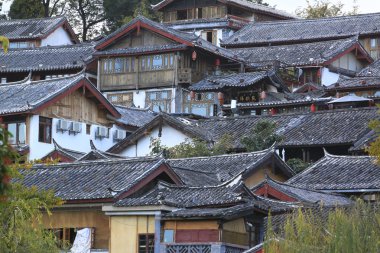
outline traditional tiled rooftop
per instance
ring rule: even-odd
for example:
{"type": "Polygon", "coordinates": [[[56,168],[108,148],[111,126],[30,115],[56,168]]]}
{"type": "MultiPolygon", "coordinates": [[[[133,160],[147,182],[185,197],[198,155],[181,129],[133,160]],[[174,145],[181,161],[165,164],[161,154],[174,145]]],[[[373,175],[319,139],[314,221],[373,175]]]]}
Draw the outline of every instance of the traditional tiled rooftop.
{"type": "Polygon", "coordinates": [[[318,203],[324,206],[350,205],[353,204],[351,200],[345,197],[340,195],[330,194],[314,190],[310,190],[305,188],[302,188],[285,183],[278,182],[270,178],[268,178],[262,182],[258,185],[251,189],[253,192],[267,185],[285,194],[290,197],[295,199],[301,203],[314,204],[318,203]]]}
{"type": "Polygon", "coordinates": [[[273,74],[266,71],[261,71],[257,72],[241,73],[234,74],[215,76],[210,76],[197,83],[191,85],[189,89],[196,91],[201,91],[220,90],[224,88],[233,87],[237,87],[242,88],[254,85],[267,78],[268,78],[271,83],[270,78],[273,74]]]}
{"type": "MultiPolygon", "coordinates": [[[[216,185],[230,180],[240,174],[246,175],[258,168],[262,164],[269,160],[276,160],[276,155],[273,149],[269,149],[250,153],[243,153],[223,155],[207,157],[200,157],[176,159],[169,159],[168,162],[173,169],[187,185],[193,185],[197,186],[206,185],[216,185]]],[[[294,173],[291,168],[284,163],[281,169],[283,173],[291,177],[294,173]]]]}
{"type": "Polygon", "coordinates": [[[32,82],[28,80],[21,83],[4,85],[0,85],[0,115],[23,112],[28,112],[36,108],[45,102],[55,97],[84,79],[84,74],[80,74],[69,77],[53,79],[52,80],[38,81],[32,82]]]}
{"type": "Polygon", "coordinates": [[[0,67],[0,73],[13,72],[45,71],[60,70],[82,70],[85,66],[85,62],[91,59],[94,52],[94,44],[84,44],[63,46],[50,46],[26,49],[11,49],[6,53],[0,50],[0,56],[1,60],[0,67]]]}
{"type": "MultiPolygon", "coordinates": [[[[286,19],[292,19],[296,18],[295,16],[288,13],[284,11],[278,10],[272,7],[270,7],[245,0],[229,0],[225,1],[219,1],[227,4],[236,5],[240,7],[261,13],[270,15],[275,16],[286,19]]],[[[160,10],[170,3],[174,2],[174,0],[164,0],[152,6],[153,10],[160,10]]]]}
{"type": "Polygon", "coordinates": [[[266,46],[235,49],[231,50],[237,55],[243,55],[245,58],[246,64],[255,67],[262,65],[268,65],[268,62],[279,62],[281,66],[291,66],[322,65],[330,61],[342,53],[350,49],[356,45],[361,48],[364,53],[364,49],[359,44],[357,37],[350,37],[350,38],[335,40],[312,42],[299,44],[266,46]]]}
{"type": "Polygon", "coordinates": [[[288,180],[286,183],[298,187],[332,192],[353,193],[376,192],[380,192],[380,167],[375,164],[376,160],[374,157],[364,156],[341,156],[326,154],[324,157],[301,173],[288,180]]]}
{"type": "Polygon", "coordinates": [[[326,90],[347,90],[351,89],[355,90],[359,89],[374,88],[380,87],[380,76],[376,77],[377,76],[359,76],[351,78],[343,77],[345,76],[340,76],[339,80],[336,83],[326,87],[326,90]]]}
{"type": "Polygon", "coordinates": [[[35,186],[42,190],[53,190],[56,196],[66,200],[89,200],[113,198],[117,192],[126,191],[157,169],[165,162],[162,158],[139,158],[137,159],[109,160],[78,162],[54,165],[35,165],[31,170],[24,173],[23,184],[28,187],[35,186]]]}
{"type": "Polygon", "coordinates": [[[368,66],[360,71],[358,74],[358,76],[369,77],[380,77],[380,59],[378,59],[368,66]]]}
{"type": "Polygon", "coordinates": [[[120,123],[129,126],[137,127],[141,127],[146,124],[150,122],[155,116],[153,112],[148,109],[144,109],[133,107],[127,107],[118,105],[114,105],[121,115],[122,115],[120,119],[116,120],[120,123]]]}
{"type": "Polygon", "coordinates": [[[6,37],[11,40],[15,40],[44,38],[68,20],[64,17],[53,17],[49,18],[29,19],[22,19],[0,20],[0,34],[6,37]]]}
{"type": "Polygon", "coordinates": [[[188,208],[214,206],[229,206],[238,204],[244,202],[242,195],[238,190],[238,187],[234,186],[230,187],[228,185],[224,184],[216,186],[208,186],[206,185],[198,187],[180,186],[171,185],[160,181],[151,191],[143,195],[123,199],[114,204],[117,206],[133,206],[156,205],[165,205],[175,207],[188,208]]]}
{"type": "Polygon", "coordinates": [[[377,25],[380,21],[380,13],[372,13],[370,14],[364,14],[353,16],[334,17],[314,19],[304,19],[284,21],[266,22],[253,22],[248,25],[224,41],[223,44],[233,47],[240,46],[247,46],[275,44],[287,44],[299,42],[314,41],[343,38],[359,35],[360,36],[368,36],[376,34],[380,34],[380,27],[377,25]]]}

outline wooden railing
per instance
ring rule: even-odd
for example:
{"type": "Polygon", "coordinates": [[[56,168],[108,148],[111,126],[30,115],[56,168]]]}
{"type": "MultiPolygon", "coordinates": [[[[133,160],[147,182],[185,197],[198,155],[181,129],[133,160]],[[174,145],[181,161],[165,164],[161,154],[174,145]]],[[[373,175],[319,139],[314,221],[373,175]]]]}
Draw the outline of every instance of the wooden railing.
{"type": "Polygon", "coordinates": [[[248,249],[244,246],[222,243],[171,243],[169,244],[161,244],[161,246],[160,253],[241,253],[248,249]]]}

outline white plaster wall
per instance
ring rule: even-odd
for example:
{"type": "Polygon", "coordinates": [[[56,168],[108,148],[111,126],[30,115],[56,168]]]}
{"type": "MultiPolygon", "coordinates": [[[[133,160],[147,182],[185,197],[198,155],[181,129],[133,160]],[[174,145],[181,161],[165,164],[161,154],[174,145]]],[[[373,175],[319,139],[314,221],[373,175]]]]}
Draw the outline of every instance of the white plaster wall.
{"type": "Polygon", "coordinates": [[[171,113],[175,112],[176,103],[175,105],[175,98],[177,95],[176,89],[174,88],[164,88],[162,89],[154,89],[142,90],[138,90],[130,91],[132,90],[127,91],[113,92],[106,92],[104,93],[107,98],[107,94],[114,94],[121,93],[119,94],[128,93],[133,93],[133,104],[137,107],[142,108],[146,108],[150,105],[146,103],[146,93],[148,92],[167,91],[171,91],[172,96],[171,105],[171,113]]]}
{"type": "MultiPolygon", "coordinates": [[[[120,153],[121,155],[129,157],[144,156],[149,155],[151,151],[150,147],[150,141],[151,137],[154,138],[158,138],[159,130],[158,126],[150,132],[150,134],[143,137],[139,139],[135,145],[130,146],[120,153]]],[[[162,128],[161,145],[168,147],[172,147],[184,142],[187,140],[191,140],[192,139],[181,132],[165,124],[162,128]]]]}
{"type": "MultiPolygon", "coordinates": [[[[116,143],[113,139],[114,131],[121,128],[114,126],[110,129],[109,138],[95,139],[95,133],[97,129],[98,125],[91,125],[91,134],[89,135],[86,134],[86,123],[82,123],[82,131],[75,135],[71,132],[70,136],[68,131],[63,132],[61,131],[57,131],[57,125],[59,119],[53,118],[52,127],[52,137],[60,146],[77,151],[84,152],[88,152],[91,150],[90,145],[90,140],[94,140],[93,141],[96,147],[100,150],[104,151],[108,149],[116,143]]],[[[54,144],[44,143],[38,142],[39,119],[39,115],[31,116],[29,132],[29,145],[30,149],[29,158],[31,160],[38,159],[43,157],[54,149],[54,144]]]]}
{"type": "Polygon", "coordinates": [[[3,0],[0,2],[3,2],[1,12],[0,10],[0,15],[8,15],[9,11],[10,11],[10,7],[13,2],[13,0],[3,0]]]}
{"type": "Polygon", "coordinates": [[[328,86],[337,82],[339,78],[339,74],[331,72],[330,72],[328,68],[322,68],[321,75],[321,84],[325,86],[328,86]]]}
{"type": "Polygon", "coordinates": [[[42,39],[41,44],[41,46],[49,46],[47,45],[54,46],[65,45],[69,45],[73,44],[68,33],[61,27],[60,27],[57,29],[44,39],[42,39]]]}

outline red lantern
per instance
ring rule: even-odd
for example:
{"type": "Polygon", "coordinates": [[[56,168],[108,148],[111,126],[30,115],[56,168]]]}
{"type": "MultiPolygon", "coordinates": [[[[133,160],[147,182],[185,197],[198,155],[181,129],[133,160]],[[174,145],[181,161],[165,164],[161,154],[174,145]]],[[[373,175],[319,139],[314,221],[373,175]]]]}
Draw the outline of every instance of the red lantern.
{"type": "Polygon", "coordinates": [[[320,79],[321,75],[321,69],[318,69],[317,73],[317,77],[319,77],[320,79]]]}
{"type": "Polygon", "coordinates": [[[195,95],[196,95],[194,91],[191,91],[190,94],[190,99],[193,100],[195,99],[195,95]]]}
{"type": "Polygon", "coordinates": [[[311,112],[316,112],[316,108],[315,104],[311,104],[310,109],[311,112]]]}
{"type": "Polygon", "coordinates": [[[224,94],[222,92],[218,92],[218,97],[219,103],[221,106],[224,102],[224,94]]]}
{"type": "Polygon", "coordinates": [[[271,107],[270,112],[272,116],[275,115],[276,115],[276,109],[272,108],[271,107]]]}
{"type": "Polygon", "coordinates": [[[192,55],[192,59],[194,62],[197,58],[197,52],[195,51],[193,51],[192,55]]]}
{"type": "Polygon", "coordinates": [[[221,62],[219,58],[218,57],[215,61],[215,66],[220,66],[221,64],[221,62]]]}

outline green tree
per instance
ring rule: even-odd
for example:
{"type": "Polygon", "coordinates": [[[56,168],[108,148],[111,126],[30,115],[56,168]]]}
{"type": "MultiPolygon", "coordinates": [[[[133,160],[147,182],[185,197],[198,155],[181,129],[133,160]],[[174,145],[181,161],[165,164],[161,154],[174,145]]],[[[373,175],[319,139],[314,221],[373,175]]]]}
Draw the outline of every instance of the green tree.
{"type": "Polygon", "coordinates": [[[373,141],[367,149],[367,150],[370,155],[375,157],[377,158],[377,162],[380,166],[380,120],[374,120],[370,122],[369,127],[373,130],[374,130],[377,137],[374,142],[373,141]]]}
{"type": "Polygon", "coordinates": [[[380,215],[379,208],[365,202],[358,200],[354,206],[346,209],[340,208],[325,210],[321,209],[297,210],[288,216],[283,223],[277,221],[277,226],[273,226],[275,218],[269,216],[264,248],[266,253],[378,253],[380,250],[380,215]]]}
{"type": "Polygon", "coordinates": [[[9,18],[14,19],[23,19],[36,18],[40,18],[44,17],[44,7],[40,0],[14,0],[10,7],[10,10],[8,14],[9,18]]]}
{"type": "Polygon", "coordinates": [[[313,2],[309,1],[311,0],[306,0],[307,4],[306,8],[296,10],[296,14],[301,17],[303,18],[310,19],[315,18],[332,17],[346,15],[354,15],[358,14],[358,6],[355,4],[352,10],[348,12],[344,12],[343,9],[345,5],[341,2],[333,3],[329,0],[313,0],[313,2]]]}
{"type": "Polygon", "coordinates": [[[101,34],[102,22],[106,21],[106,17],[103,5],[103,0],[68,0],[67,2],[68,8],[67,15],[73,27],[79,31],[82,41],[86,41],[101,34]]]}
{"type": "Polygon", "coordinates": [[[306,169],[310,164],[306,162],[305,163],[302,159],[296,158],[292,158],[285,162],[297,173],[299,173],[306,169]]]}
{"type": "Polygon", "coordinates": [[[256,151],[258,151],[266,149],[270,147],[276,142],[278,142],[282,140],[282,136],[276,134],[276,123],[266,120],[261,120],[255,125],[248,136],[244,136],[241,140],[241,143],[245,146],[246,150],[251,152],[256,151]]]}
{"type": "Polygon", "coordinates": [[[262,0],[248,0],[248,1],[259,4],[266,6],[268,6],[270,5],[262,0]]]}
{"type": "MultiPolygon", "coordinates": [[[[22,179],[21,174],[18,169],[19,165],[11,164],[17,159],[17,155],[12,149],[7,140],[10,134],[7,130],[0,126],[0,189],[2,196],[0,203],[0,252],[5,253],[40,253],[42,248],[44,252],[59,252],[54,234],[46,230],[42,225],[43,211],[50,215],[50,209],[55,206],[62,204],[61,200],[55,197],[53,191],[40,191],[35,187],[26,187],[22,185],[22,179]],[[12,182],[10,180],[11,176],[14,178],[12,182]]],[[[27,169],[23,169],[24,173],[30,173],[27,169]]]]}
{"type": "Polygon", "coordinates": [[[151,155],[157,155],[164,152],[167,158],[185,158],[192,157],[209,156],[226,154],[233,149],[233,141],[231,136],[226,134],[221,137],[220,140],[213,145],[209,145],[207,142],[200,140],[196,139],[191,141],[187,140],[175,146],[169,148],[161,144],[161,140],[159,139],[151,138],[151,142],[150,147],[151,151],[151,155]]]}

